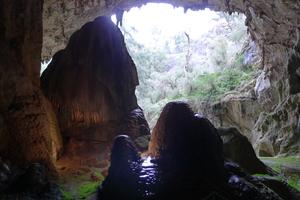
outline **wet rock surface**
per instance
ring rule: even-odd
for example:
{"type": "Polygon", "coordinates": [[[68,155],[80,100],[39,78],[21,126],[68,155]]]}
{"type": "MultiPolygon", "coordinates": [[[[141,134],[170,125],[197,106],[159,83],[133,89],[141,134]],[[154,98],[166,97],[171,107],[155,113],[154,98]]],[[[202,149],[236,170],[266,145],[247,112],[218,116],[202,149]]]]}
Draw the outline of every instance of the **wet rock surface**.
{"type": "Polygon", "coordinates": [[[109,173],[101,187],[98,193],[98,200],[130,199],[145,200],[149,199],[153,200],[174,199],[224,199],[232,200],[236,199],[251,200],[256,199],[267,200],[296,199],[300,196],[297,192],[284,189],[277,193],[276,191],[283,187],[280,182],[278,188],[272,186],[268,187],[265,180],[253,177],[242,170],[237,164],[223,159],[222,148],[222,143],[215,128],[208,120],[200,116],[194,116],[188,106],[182,103],[170,103],[165,107],[155,127],[157,132],[153,132],[149,149],[149,153],[154,157],[142,157],[138,156],[137,150],[128,136],[120,136],[116,138],[112,151],[111,158],[112,162],[110,168],[109,173]],[[177,120],[181,120],[181,124],[172,124],[177,120]],[[197,142],[198,146],[190,146],[192,142],[197,142]],[[175,140],[177,145],[173,147],[175,140]]]}
{"type": "Polygon", "coordinates": [[[53,179],[48,178],[46,168],[42,164],[36,163],[29,164],[28,166],[21,168],[4,161],[0,158],[0,199],[7,200],[21,199],[28,200],[38,199],[53,200],[57,200],[61,199],[61,194],[58,186],[53,179]]]}

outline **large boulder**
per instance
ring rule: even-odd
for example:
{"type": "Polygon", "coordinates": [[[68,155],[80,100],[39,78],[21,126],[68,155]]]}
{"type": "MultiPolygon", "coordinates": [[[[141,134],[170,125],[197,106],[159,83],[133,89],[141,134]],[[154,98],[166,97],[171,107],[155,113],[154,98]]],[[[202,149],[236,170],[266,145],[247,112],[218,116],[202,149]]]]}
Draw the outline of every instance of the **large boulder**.
{"type": "Polygon", "coordinates": [[[101,160],[106,158],[99,154],[107,154],[111,143],[114,137],[119,133],[125,131],[134,139],[144,135],[149,135],[149,128],[144,116],[143,111],[138,107],[135,93],[135,89],[138,84],[138,80],[136,68],[126,48],[122,34],[116,25],[111,21],[109,17],[102,16],[87,24],[73,34],[66,48],[56,53],[48,67],[43,73],[41,77],[41,84],[44,94],[51,102],[55,111],[64,142],[65,158],[67,157],[82,163],[84,159],[86,165],[100,165],[101,160]]]}
{"type": "Polygon", "coordinates": [[[59,187],[53,180],[48,178],[46,169],[44,165],[39,163],[32,163],[28,165],[20,167],[7,162],[0,158],[0,199],[6,200],[13,199],[18,199],[31,200],[35,199],[54,200],[61,200],[61,193],[59,187]]]}
{"type": "Polygon", "coordinates": [[[267,167],[263,162],[258,159],[252,146],[247,137],[243,135],[234,127],[229,127],[231,128],[218,128],[218,132],[221,137],[223,141],[223,147],[224,157],[234,162],[238,163],[241,168],[245,171],[250,174],[274,174],[274,173],[271,168],[267,167]]]}
{"type": "Polygon", "coordinates": [[[206,119],[200,116],[196,116],[187,105],[181,102],[173,102],[167,104],[163,110],[151,138],[151,142],[149,148],[149,153],[155,157],[140,158],[132,140],[127,136],[119,136],[115,140],[111,154],[111,164],[109,173],[98,192],[98,200],[122,199],[129,200],[151,200],[174,199],[236,199],[251,200],[255,199],[260,200],[295,200],[299,198],[299,193],[292,190],[281,182],[276,182],[275,185],[269,180],[264,180],[252,176],[246,173],[234,162],[224,161],[222,154],[222,143],[217,131],[211,123],[206,119]]]}
{"type": "Polygon", "coordinates": [[[215,127],[205,118],[194,114],[188,104],[181,102],[169,102],[163,109],[155,127],[154,127],[149,145],[149,154],[154,157],[161,159],[165,164],[167,168],[174,168],[184,169],[189,168],[190,171],[193,168],[197,169],[201,172],[203,180],[204,179],[214,180],[221,183],[225,178],[225,173],[223,169],[224,160],[222,150],[222,142],[215,127]]]}

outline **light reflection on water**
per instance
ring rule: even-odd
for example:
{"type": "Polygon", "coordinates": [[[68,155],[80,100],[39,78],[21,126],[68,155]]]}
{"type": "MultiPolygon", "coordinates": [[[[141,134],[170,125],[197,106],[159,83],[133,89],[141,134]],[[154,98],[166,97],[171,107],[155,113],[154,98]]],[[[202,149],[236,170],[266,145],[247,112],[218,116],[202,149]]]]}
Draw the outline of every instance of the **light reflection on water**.
{"type": "Polygon", "coordinates": [[[151,163],[151,157],[149,156],[145,158],[142,164],[142,167],[149,167],[153,166],[153,163],[151,163]]]}
{"type": "Polygon", "coordinates": [[[146,197],[154,196],[155,194],[154,190],[153,192],[154,187],[153,187],[157,182],[157,166],[151,162],[151,157],[147,157],[143,159],[141,171],[139,175],[139,184],[143,185],[141,186],[143,195],[146,199],[146,197]]]}

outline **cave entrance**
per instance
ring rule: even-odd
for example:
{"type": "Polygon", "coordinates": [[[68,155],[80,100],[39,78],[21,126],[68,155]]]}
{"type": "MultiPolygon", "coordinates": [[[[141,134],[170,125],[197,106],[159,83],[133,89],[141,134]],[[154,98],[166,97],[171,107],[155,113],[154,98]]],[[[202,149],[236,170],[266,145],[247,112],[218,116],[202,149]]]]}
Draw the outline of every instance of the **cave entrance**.
{"type": "MultiPolygon", "coordinates": [[[[139,8],[133,8],[123,14],[123,22],[120,28],[125,38],[125,42],[128,50],[136,65],[139,77],[139,85],[136,90],[139,105],[144,109],[144,112],[151,129],[154,126],[162,108],[168,101],[184,101],[189,103],[193,110],[209,117],[216,126],[238,126],[244,133],[249,127],[240,126],[236,118],[234,122],[224,119],[221,112],[217,112],[212,106],[226,97],[233,98],[237,96],[256,99],[253,91],[255,82],[253,80],[261,65],[259,50],[251,39],[245,24],[246,17],[242,14],[234,13],[230,15],[224,12],[216,12],[208,9],[195,11],[186,10],[182,7],[175,7],[169,4],[157,3],[149,3],[139,8]],[[241,91],[246,85],[248,89],[241,91]]],[[[116,18],[114,14],[111,19],[116,23],[120,23],[116,18]]],[[[248,130],[245,134],[250,138],[250,134],[248,130]]],[[[234,112],[243,112],[241,109],[234,112]]],[[[226,105],[221,107],[226,110],[226,105]]]]}

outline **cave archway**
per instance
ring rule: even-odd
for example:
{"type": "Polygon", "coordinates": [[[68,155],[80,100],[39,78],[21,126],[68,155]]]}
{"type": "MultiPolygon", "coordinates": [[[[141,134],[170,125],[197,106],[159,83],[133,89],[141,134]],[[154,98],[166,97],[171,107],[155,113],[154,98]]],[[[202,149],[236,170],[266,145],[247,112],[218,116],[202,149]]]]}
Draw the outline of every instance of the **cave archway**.
{"type": "MultiPolygon", "coordinates": [[[[175,6],[181,6],[187,9],[197,10],[207,8],[217,11],[245,13],[246,19],[246,23],[249,32],[253,40],[257,43],[261,50],[262,54],[262,66],[263,70],[256,82],[255,88],[255,92],[258,98],[255,104],[261,104],[264,109],[253,129],[257,133],[252,141],[255,145],[259,152],[269,152],[268,154],[273,156],[279,154],[283,154],[287,152],[299,153],[297,126],[297,122],[299,115],[297,104],[299,104],[299,97],[297,87],[299,83],[299,72],[299,63],[296,58],[299,53],[298,43],[299,43],[299,3],[274,2],[272,3],[265,2],[247,1],[196,1],[192,2],[176,1],[158,1],[172,4],[175,6]],[[287,113],[283,110],[289,110],[287,113]]],[[[117,13],[121,15],[124,10],[128,10],[135,6],[140,6],[147,2],[111,1],[78,0],[73,2],[64,1],[60,2],[45,1],[44,6],[43,20],[44,26],[44,34],[42,54],[42,58],[46,59],[50,57],[59,49],[63,48],[71,34],[85,23],[101,15],[109,15],[113,13],[117,13]]],[[[149,2],[158,2],[156,1],[146,1],[149,2]]]]}
{"type": "MultiPolygon", "coordinates": [[[[40,90],[39,77],[41,54],[43,60],[49,58],[58,50],[63,48],[73,32],[87,22],[98,16],[111,14],[115,12],[121,12],[134,6],[138,6],[149,1],[142,2],[99,0],[77,0],[73,1],[63,0],[59,1],[51,0],[45,0],[44,4],[39,0],[24,1],[11,1],[5,0],[1,2],[0,29],[1,46],[0,63],[3,68],[1,72],[1,82],[0,86],[1,96],[1,137],[7,138],[1,141],[1,146],[5,156],[19,163],[35,161],[41,161],[52,167],[51,144],[51,130],[49,113],[51,108],[47,107],[46,100],[40,90]],[[11,146],[16,143],[17,149],[11,146]]],[[[228,12],[236,11],[244,13],[247,18],[246,24],[253,39],[262,48],[263,66],[264,70],[257,81],[256,90],[258,97],[258,102],[264,106],[266,112],[259,117],[259,121],[256,125],[258,133],[257,143],[262,151],[272,152],[272,155],[283,154],[290,152],[299,153],[299,89],[295,86],[299,85],[299,43],[300,7],[299,2],[282,2],[276,1],[271,3],[258,1],[225,1],[213,0],[211,1],[165,1],[176,6],[182,6],[188,9],[202,9],[207,7],[214,10],[228,12]]]]}

